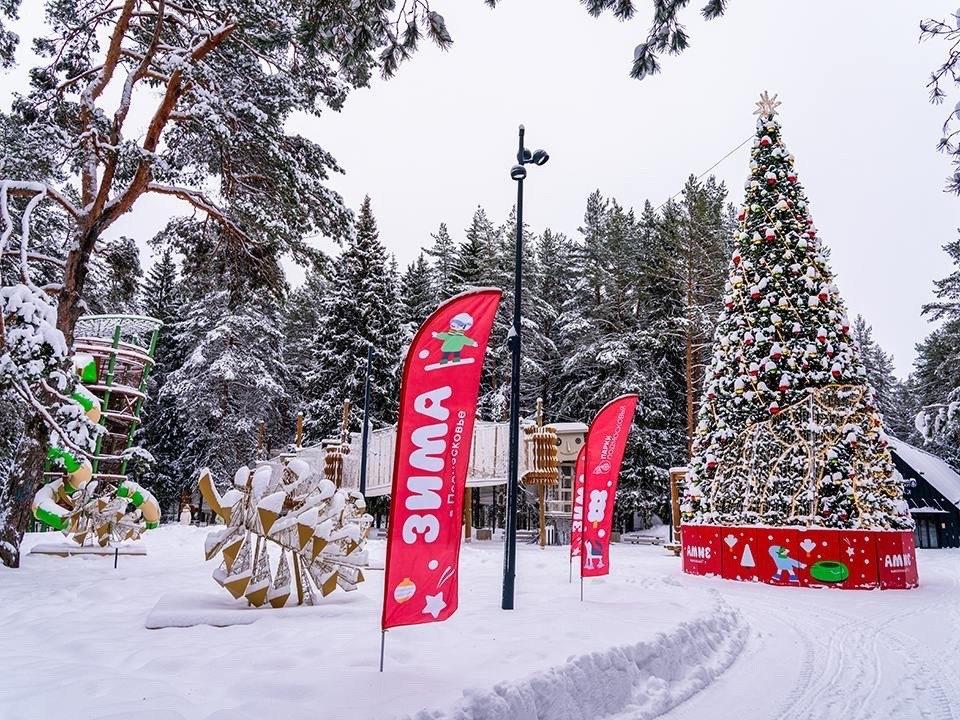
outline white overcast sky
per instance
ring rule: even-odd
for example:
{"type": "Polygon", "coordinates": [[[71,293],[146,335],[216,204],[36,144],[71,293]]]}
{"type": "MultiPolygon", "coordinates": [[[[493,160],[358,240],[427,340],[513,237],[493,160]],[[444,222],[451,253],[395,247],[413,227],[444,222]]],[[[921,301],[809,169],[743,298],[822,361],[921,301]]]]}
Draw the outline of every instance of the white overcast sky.
{"type": "MultiPolygon", "coordinates": [[[[919,309],[932,298],[932,281],[949,273],[950,264],[940,246],[957,236],[960,200],[941,192],[950,164],[934,149],[947,108],[928,105],[926,83],[930,71],[946,56],[945,42],[918,42],[920,18],[953,13],[957,0],[894,1],[890,0],[731,1],[727,16],[707,24],[698,18],[697,3],[685,12],[693,46],[679,57],[664,57],[662,74],[639,82],[628,77],[634,47],[644,36],[651,5],[639,0],[640,16],[629,23],[590,18],[576,0],[506,0],[493,12],[479,0],[434,0],[456,42],[446,54],[427,46],[392,79],[353,93],[342,112],[295,120],[291,126],[331,151],[347,173],[331,182],[353,208],[369,193],[384,242],[404,267],[443,221],[459,241],[478,203],[497,223],[505,221],[517,191],[507,172],[515,160],[517,124],[525,124],[529,149],[546,148],[552,157],[545,167],[531,168],[525,187],[525,219],[536,233],[548,226],[576,238],[587,195],[596,188],[625,205],[640,207],[646,198],[657,204],[679,191],[687,175],[702,173],[753,132],[755,100],[763,89],[779,95],[784,134],[810,198],[815,221],[832,252],[832,265],[851,314],[864,314],[883,347],[895,357],[898,374],[905,376],[913,365],[914,347],[931,329],[919,309]]],[[[158,202],[126,218],[113,229],[144,241],[162,225],[172,206],[158,202]]],[[[744,147],[714,169],[739,204],[748,170],[748,147],[744,147]]],[[[317,246],[335,253],[331,243],[317,238],[317,246]]]]}

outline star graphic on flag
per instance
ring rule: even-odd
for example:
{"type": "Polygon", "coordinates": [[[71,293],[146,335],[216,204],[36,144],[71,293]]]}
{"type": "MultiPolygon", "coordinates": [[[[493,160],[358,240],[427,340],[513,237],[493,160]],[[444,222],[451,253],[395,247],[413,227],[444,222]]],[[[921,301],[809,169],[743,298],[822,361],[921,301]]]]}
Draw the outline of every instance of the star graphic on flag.
{"type": "Polygon", "coordinates": [[[426,605],[422,612],[424,614],[431,614],[435,620],[437,619],[440,613],[448,604],[443,599],[443,593],[441,592],[435,595],[426,595],[426,605]]]}
{"type": "Polygon", "coordinates": [[[855,554],[855,550],[852,545],[847,547],[846,552],[851,559],[853,558],[855,554]]]}

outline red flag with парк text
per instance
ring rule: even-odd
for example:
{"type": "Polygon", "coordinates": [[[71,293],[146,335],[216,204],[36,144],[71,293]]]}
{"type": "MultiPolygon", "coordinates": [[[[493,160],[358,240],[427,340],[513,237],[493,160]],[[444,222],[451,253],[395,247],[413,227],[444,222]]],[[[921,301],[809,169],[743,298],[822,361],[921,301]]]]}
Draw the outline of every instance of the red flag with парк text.
{"type": "Polygon", "coordinates": [[[573,498],[571,524],[571,543],[570,554],[571,558],[581,556],[583,541],[582,535],[583,527],[584,470],[586,444],[580,448],[576,461],[573,482],[573,498]]]}
{"type": "Polygon", "coordinates": [[[581,577],[587,577],[609,574],[609,545],[612,528],[614,506],[621,464],[638,400],[637,394],[620,396],[602,408],[590,426],[585,445],[582,547],[581,556],[581,577]]]}
{"type": "Polygon", "coordinates": [[[382,628],[442,621],[454,614],[458,604],[458,565],[463,501],[482,365],[501,292],[495,289],[477,289],[452,298],[439,307],[421,326],[406,356],[402,378],[386,559],[382,628]]]}

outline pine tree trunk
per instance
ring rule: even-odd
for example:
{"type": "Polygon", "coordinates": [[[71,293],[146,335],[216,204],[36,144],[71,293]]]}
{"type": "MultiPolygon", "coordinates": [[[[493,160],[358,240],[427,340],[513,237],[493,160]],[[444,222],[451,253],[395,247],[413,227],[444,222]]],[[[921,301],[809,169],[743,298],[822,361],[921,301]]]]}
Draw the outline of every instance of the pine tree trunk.
{"type": "Polygon", "coordinates": [[[57,326],[64,335],[68,346],[72,346],[75,324],[83,312],[82,297],[86,279],[89,269],[90,258],[99,235],[99,228],[94,225],[89,227],[82,227],[73,239],[72,247],[75,247],[67,256],[62,290],[58,293],[57,316],[57,326]]]}
{"type": "Polygon", "coordinates": [[[32,412],[25,425],[24,432],[18,447],[17,460],[6,479],[4,486],[0,491],[0,563],[11,568],[19,567],[20,559],[20,545],[31,515],[31,505],[34,495],[42,483],[45,456],[48,439],[48,430],[41,416],[32,412]]]}

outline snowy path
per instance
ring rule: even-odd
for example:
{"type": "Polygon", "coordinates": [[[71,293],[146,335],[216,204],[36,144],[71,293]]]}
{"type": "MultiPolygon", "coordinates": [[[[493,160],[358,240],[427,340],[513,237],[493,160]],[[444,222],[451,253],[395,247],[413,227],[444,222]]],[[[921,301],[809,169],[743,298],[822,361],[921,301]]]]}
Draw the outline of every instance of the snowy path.
{"type": "Polygon", "coordinates": [[[792,720],[883,720],[897,718],[943,720],[960,717],[960,687],[955,659],[960,656],[960,552],[953,550],[920,551],[921,589],[911,591],[835,592],[799,589],[787,592],[767,586],[722,582],[712,579],[684,578],[685,585],[715,587],[730,605],[739,608],[753,632],[743,652],[726,673],[705,690],[661,717],[671,720],[743,720],[747,718],[788,718],[792,720]]]}

